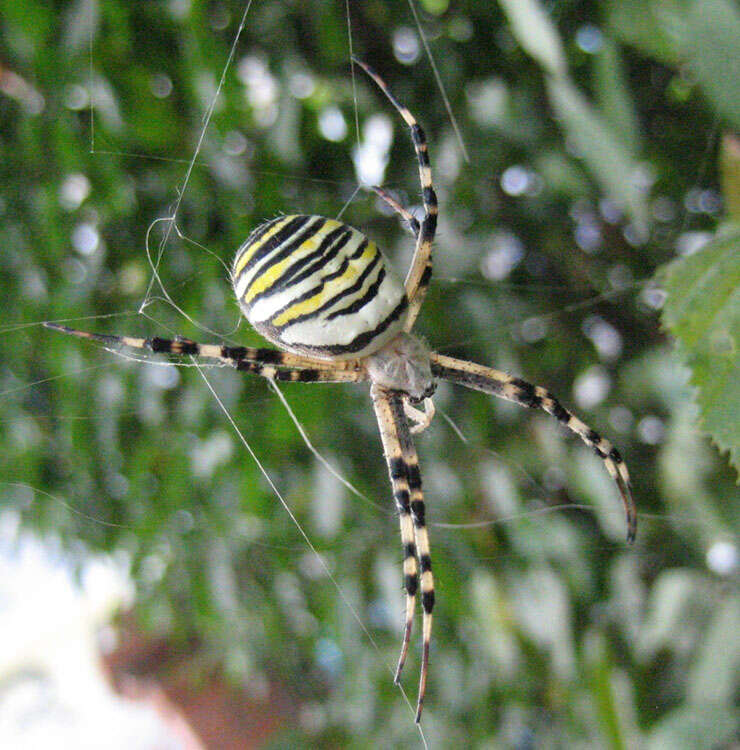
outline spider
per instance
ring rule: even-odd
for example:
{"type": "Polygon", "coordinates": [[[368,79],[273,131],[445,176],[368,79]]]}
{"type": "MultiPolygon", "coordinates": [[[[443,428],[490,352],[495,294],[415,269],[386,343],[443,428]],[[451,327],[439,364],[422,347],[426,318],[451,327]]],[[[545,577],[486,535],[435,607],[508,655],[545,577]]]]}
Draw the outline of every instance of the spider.
{"type": "Polygon", "coordinates": [[[406,221],[416,238],[415,252],[405,282],[401,283],[376,245],[359,231],[339,221],[315,215],[284,215],[259,225],[237,251],[230,276],[241,310],[255,329],[280,349],[201,344],[188,339],[137,338],[90,333],[49,322],[45,326],[71,335],[100,342],[115,351],[125,347],[172,355],[209,358],[274,381],[305,382],[368,382],[399,519],[404,558],[405,620],[402,644],[394,680],[398,685],[411,638],[418,587],[421,591],[422,617],[422,656],[415,722],[420,722],[426,689],[435,594],[419,463],[411,434],[426,429],[434,416],[433,393],[440,378],[551,414],[595,451],[616,483],[626,512],[628,543],[636,536],[636,514],[626,467],[617,449],[577,418],[544,388],[492,368],[433,352],[411,333],[432,277],[432,246],[437,224],[438,209],[425,134],[408,109],[397,100],[380,76],[364,62],[352,58],[380,88],[408,126],[418,161],[424,212],[421,222],[378,186],[372,189],[406,221]]]}

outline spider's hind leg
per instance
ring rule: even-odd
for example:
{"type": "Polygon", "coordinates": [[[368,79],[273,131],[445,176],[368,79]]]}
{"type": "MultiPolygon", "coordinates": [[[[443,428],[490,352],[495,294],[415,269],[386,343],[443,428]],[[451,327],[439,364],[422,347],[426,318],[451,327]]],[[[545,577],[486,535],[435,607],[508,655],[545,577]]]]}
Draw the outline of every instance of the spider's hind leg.
{"type": "Polygon", "coordinates": [[[380,430],[381,438],[389,472],[394,498],[399,516],[400,529],[404,555],[403,566],[406,606],[404,632],[401,650],[394,680],[398,685],[407,654],[414,620],[416,595],[418,584],[417,553],[411,513],[408,469],[404,457],[396,426],[398,418],[403,416],[400,394],[382,389],[375,385],[371,386],[371,396],[380,430]]]}
{"type": "Polygon", "coordinates": [[[417,554],[421,586],[423,647],[416,722],[420,721],[426,689],[434,600],[434,587],[428,538],[425,520],[425,512],[418,459],[405,415],[403,394],[372,385],[371,392],[400,519],[402,541],[404,550],[404,581],[406,592],[406,615],[403,642],[395,677],[397,683],[406,660],[414,616],[415,598],[418,585],[417,574],[417,554]]]}
{"type": "Polygon", "coordinates": [[[428,535],[425,518],[425,506],[423,497],[421,476],[417,453],[408,426],[404,421],[399,426],[399,433],[404,459],[407,465],[411,512],[414,526],[414,532],[419,562],[422,608],[422,657],[416,719],[416,723],[420,721],[426,691],[432,623],[432,615],[435,599],[434,584],[428,535]]]}

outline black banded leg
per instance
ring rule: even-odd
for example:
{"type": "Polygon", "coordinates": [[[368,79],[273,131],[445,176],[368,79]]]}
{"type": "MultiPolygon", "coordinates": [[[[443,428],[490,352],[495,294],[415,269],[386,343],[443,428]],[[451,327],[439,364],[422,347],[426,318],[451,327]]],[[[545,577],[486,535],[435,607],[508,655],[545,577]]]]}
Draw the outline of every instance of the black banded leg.
{"type": "Polygon", "coordinates": [[[432,275],[432,245],[436,231],[438,208],[437,197],[433,185],[427,142],[424,131],[408,109],[397,100],[380,76],[372,68],[353,56],[353,61],[361,67],[375,82],[394,106],[410,128],[412,141],[418,158],[420,179],[425,215],[421,222],[412,263],[405,281],[405,285],[410,304],[404,330],[411,330],[421,306],[432,275]]]}
{"type": "Polygon", "coordinates": [[[411,512],[408,470],[401,445],[397,428],[397,417],[403,413],[400,394],[372,385],[371,396],[379,426],[384,452],[388,466],[394,497],[398,511],[404,556],[403,566],[406,607],[403,641],[394,680],[398,684],[406,658],[412,630],[418,581],[416,544],[411,512]]]}
{"type": "Polygon", "coordinates": [[[127,348],[179,356],[189,356],[215,360],[244,372],[249,372],[281,382],[358,382],[366,380],[366,375],[349,361],[346,365],[326,362],[267,348],[234,347],[212,344],[202,344],[186,339],[138,338],[90,333],[70,328],[59,324],[46,322],[45,327],[77,337],[98,342],[114,353],[123,354],[127,348]]]}
{"type": "Polygon", "coordinates": [[[301,369],[294,368],[288,369],[279,369],[274,366],[245,360],[241,360],[234,364],[238,371],[252,373],[277,382],[300,382],[304,383],[315,382],[333,383],[350,382],[362,382],[368,379],[365,373],[359,370],[337,370],[301,369]]]}
{"type": "Polygon", "coordinates": [[[540,408],[555,417],[558,421],[580,437],[603,461],[608,472],[617,485],[625,511],[628,543],[634,542],[637,526],[637,514],[631,490],[628,470],[618,450],[569,411],[546,389],[492,368],[435,353],[431,355],[433,375],[484,392],[489,393],[531,408],[540,408]]]}
{"type": "Polygon", "coordinates": [[[404,219],[413,235],[417,238],[420,231],[420,225],[418,220],[394,198],[389,193],[379,186],[371,186],[372,190],[389,206],[404,219]]]}
{"type": "Polygon", "coordinates": [[[419,724],[426,690],[433,612],[435,597],[429,541],[425,518],[425,507],[422,489],[422,483],[417,454],[407,423],[403,415],[399,414],[397,426],[404,458],[407,468],[411,511],[414,527],[414,532],[419,560],[422,607],[422,657],[416,719],[419,724]]]}

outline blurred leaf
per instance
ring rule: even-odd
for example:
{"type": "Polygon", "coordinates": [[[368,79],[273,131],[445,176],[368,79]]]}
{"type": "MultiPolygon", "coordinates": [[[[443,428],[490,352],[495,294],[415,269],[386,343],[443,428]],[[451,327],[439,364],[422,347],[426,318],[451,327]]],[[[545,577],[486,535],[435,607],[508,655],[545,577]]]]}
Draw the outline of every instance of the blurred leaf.
{"type": "Polygon", "coordinates": [[[516,636],[515,621],[512,615],[511,606],[505,591],[493,576],[486,572],[479,571],[474,574],[469,584],[473,603],[473,614],[481,631],[481,643],[485,653],[491,661],[495,673],[501,681],[513,678],[521,661],[521,650],[516,636]]]}
{"type": "Polygon", "coordinates": [[[696,611],[707,583],[706,578],[689,569],[673,569],[660,573],[651,590],[636,651],[641,658],[651,658],[662,649],[680,648],[691,642],[692,635],[695,631],[695,619],[688,614],[696,611]]]}
{"type": "Polygon", "coordinates": [[[737,636],[740,631],[740,601],[736,596],[723,603],[716,612],[703,641],[696,661],[690,673],[688,682],[689,694],[694,703],[707,702],[731,705],[736,687],[736,679],[740,666],[740,640],[737,636]]]}
{"type": "Polygon", "coordinates": [[[720,162],[722,194],[728,216],[735,222],[740,223],[740,138],[731,133],[727,133],[722,137],[720,156],[720,162]]]}
{"type": "MultiPolygon", "coordinates": [[[[603,190],[627,212],[640,229],[647,228],[647,216],[643,192],[635,181],[636,167],[630,149],[635,140],[635,124],[626,122],[634,117],[624,96],[613,95],[609,99],[609,112],[615,119],[617,127],[611,127],[569,79],[559,34],[540,4],[532,0],[499,0],[512,26],[512,31],[521,45],[544,69],[549,75],[547,82],[551,103],[569,136],[603,190]],[[621,133],[624,127],[629,133],[626,137],[621,133]]],[[[614,86],[619,75],[617,60],[611,59],[611,69],[608,61],[602,77],[607,79],[601,88],[614,86]]]]}
{"type": "Polygon", "coordinates": [[[449,0],[421,0],[421,4],[425,11],[434,15],[442,15],[446,11],[449,6],[449,0]]]}
{"type": "Polygon", "coordinates": [[[565,196],[583,196],[588,195],[591,187],[587,178],[582,169],[564,154],[557,151],[549,151],[538,156],[535,162],[536,169],[542,175],[550,189],[565,196]]]}
{"type": "Polygon", "coordinates": [[[569,467],[573,485],[578,487],[583,494],[584,500],[592,504],[602,532],[609,538],[616,541],[623,541],[625,537],[625,519],[618,493],[614,482],[603,469],[603,462],[589,451],[579,446],[575,459],[571,461],[569,467]]]}
{"type": "Polygon", "coordinates": [[[692,371],[691,383],[698,388],[697,400],[701,411],[702,423],[720,449],[729,452],[731,463],[740,471],[740,359],[738,355],[738,342],[740,338],[740,231],[733,229],[729,235],[718,237],[696,254],[676,260],[659,271],[659,277],[668,294],[662,318],[664,324],[676,338],[678,351],[692,371]]]}
{"type": "Polygon", "coordinates": [[[511,30],[524,50],[532,57],[552,76],[560,76],[566,74],[566,65],[561,40],[557,30],[542,6],[537,0],[498,0],[507,16],[511,25],[511,30]]]}
{"type": "Polygon", "coordinates": [[[551,567],[539,567],[523,575],[514,577],[508,586],[513,607],[522,628],[538,647],[548,652],[550,657],[550,665],[554,674],[561,679],[572,679],[576,665],[572,626],[571,603],[569,593],[564,584],[551,567]]]}
{"type": "Polygon", "coordinates": [[[614,669],[607,641],[601,633],[591,632],[584,641],[584,656],[586,661],[590,688],[602,730],[611,747],[624,747],[624,741],[613,681],[614,669]]]}
{"type": "Polygon", "coordinates": [[[548,86],[551,102],[569,137],[606,194],[619,204],[641,228],[647,227],[647,210],[644,192],[636,180],[637,166],[623,140],[616,135],[601,116],[568,79],[549,79],[548,86]]]}
{"type": "Polygon", "coordinates": [[[681,58],[681,52],[685,45],[688,34],[685,17],[687,0],[631,0],[611,0],[608,11],[608,23],[610,28],[623,42],[664,63],[677,64],[681,58]]]}
{"type": "MultiPolygon", "coordinates": [[[[690,401],[691,395],[688,387],[684,393],[685,402],[675,410],[665,434],[665,440],[658,460],[662,489],[667,508],[679,518],[683,516],[692,518],[691,527],[677,527],[678,532],[691,538],[694,543],[706,550],[720,536],[731,533],[718,506],[719,488],[711,485],[715,451],[696,429],[697,406],[690,401]]],[[[675,361],[675,368],[686,375],[687,371],[679,361],[675,361]]]]}
{"type": "Polygon", "coordinates": [[[627,85],[617,45],[610,39],[606,39],[602,49],[596,57],[596,91],[602,112],[612,129],[633,154],[638,152],[640,147],[639,124],[635,110],[633,100],[627,85]]]}
{"type": "Polygon", "coordinates": [[[725,0],[659,0],[613,0],[610,5],[608,19],[610,30],[624,42],[664,63],[675,66],[687,61],[707,97],[718,113],[735,126],[740,126],[740,16],[735,5],[725,0]]]}
{"type": "Polygon", "coordinates": [[[716,111],[736,127],[740,128],[740,15],[736,6],[724,0],[697,0],[693,3],[689,16],[689,36],[687,42],[687,50],[692,70],[698,79],[707,97],[714,106],[716,111]]]}
{"type": "Polygon", "coordinates": [[[656,725],[650,734],[645,745],[646,750],[678,750],[684,748],[691,748],[691,750],[708,750],[719,747],[730,741],[737,730],[738,719],[725,706],[690,706],[676,709],[656,725]]]}

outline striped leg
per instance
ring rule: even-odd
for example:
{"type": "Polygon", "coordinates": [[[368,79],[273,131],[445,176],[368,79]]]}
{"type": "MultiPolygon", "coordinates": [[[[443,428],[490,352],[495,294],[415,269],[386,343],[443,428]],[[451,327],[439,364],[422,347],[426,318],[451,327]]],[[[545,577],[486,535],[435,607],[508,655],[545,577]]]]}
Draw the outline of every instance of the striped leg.
{"type": "Polygon", "coordinates": [[[46,322],[45,327],[81,338],[98,342],[114,353],[121,354],[128,348],[180,356],[191,356],[215,360],[244,372],[250,372],[269,379],[287,382],[359,382],[367,379],[363,371],[357,368],[355,363],[348,361],[330,363],[267,348],[235,347],[212,344],[202,344],[186,339],[138,338],[91,333],[70,328],[56,323],[46,322]]]}
{"type": "Polygon", "coordinates": [[[402,394],[372,385],[371,392],[400,519],[402,541],[404,550],[404,580],[406,591],[406,614],[403,643],[394,681],[399,682],[407,654],[413,622],[417,584],[417,553],[421,577],[423,617],[422,624],[423,645],[420,681],[417,705],[416,722],[420,721],[426,689],[434,600],[434,587],[428,538],[425,521],[425,512],[417,454],[411,438],[405,414],[402,394]]]}
{"type": "Polygon", "coordinates": [[[353,61],[361,67],[375,82],[394,106],[410,128],[412,139],[419,163],[419,170],[425,214],[420,226],[413,259],[405,281],[406,291],[410,302],[405,329],[411,330],[421,306],[432,275],[432,244],[436,231],[438,210],[437,199],[433,184],[427,144],[423,130],[408,109],[397,100],[385,83],[375,71],[364,63],[353,57],[353,61]]]}
{"type": "Polygon", "coordinates": [[[558,400],[543,387],[532,385],[525,381],[494,369],[435,353],[431,355],[433,375],[483,392],[492,394],[531,408],[540,408],[555,417],[570,430],[575,433],[603,460],[607,470],[616,483],[620,494],[626,515],[628,544],[635,540],[637,524],[636,508],[632,497],[628,470],[619,452],[606,440],[563,407],[558,400]]]}
{"type": "Polygon", "coordinates": [[[371,189],[389,206],[404,219],[413,235],[418,238],[420,230],[420,224],[418,220],[386,191],[382,188],[378,186],[371,186],[371,189]]]}
{"type": "Polygon", "coordinates": [[[417,554],[411,513],[408,469],[404,459],[397,428],[398,419],[402,416],[402,404],[400,394],[372,385],[371,396],[378,423],[385,456],[387,461],[394,498],[399,515],[401,538],[404,554],[403,568],[406,597],[406,609],[403,642],[394,680],[397,685],[406,659],[412,630],[415,608],[415,600],[418,583],[417,576],[417,554]]]}
{"type": "Polygon", "coordinates": [[[432,614],[435,597],[429,542],[425,519],[425,506],[423,497],[421,476],[417,454],[406,419],[402,415],[397,414],[397,428],[407,469],[410,494],[410,504],[419,561],[422,605],[422,659],[417,707],[416,722],[419,723],[426,691],[432,623],[432,614]]]}

